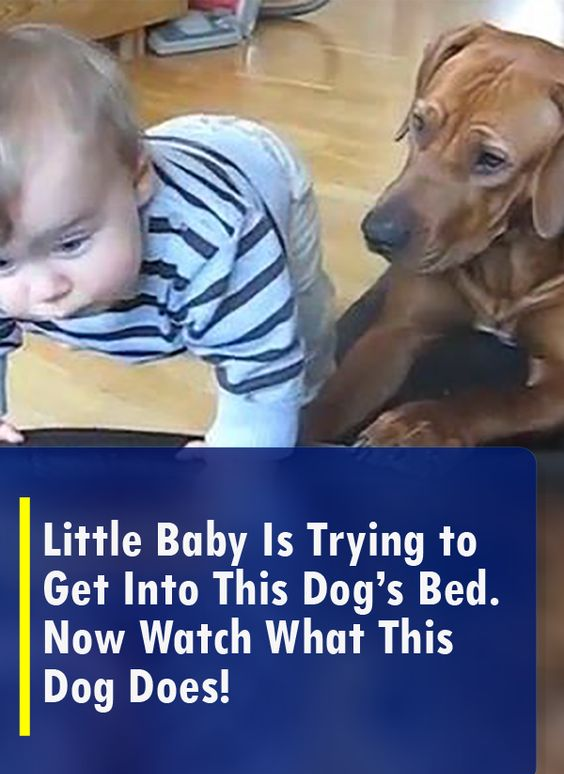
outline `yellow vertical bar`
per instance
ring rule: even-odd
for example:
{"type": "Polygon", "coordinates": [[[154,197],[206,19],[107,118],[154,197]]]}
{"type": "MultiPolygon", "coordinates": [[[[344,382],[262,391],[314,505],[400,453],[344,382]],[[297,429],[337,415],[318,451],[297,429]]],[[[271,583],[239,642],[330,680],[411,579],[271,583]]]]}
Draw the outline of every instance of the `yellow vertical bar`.
{"type": "Polygon", "coordinates": [[[20,540],[19,549],[19,577],[20,595],[19,600],[20,624],[19,635],[19,697],[20,701],[19,736],[30,736],[31,669],[30,618],[30,556],[31,552],[30,539],[30,497],[19,497],[19,536],[20,540]]]}

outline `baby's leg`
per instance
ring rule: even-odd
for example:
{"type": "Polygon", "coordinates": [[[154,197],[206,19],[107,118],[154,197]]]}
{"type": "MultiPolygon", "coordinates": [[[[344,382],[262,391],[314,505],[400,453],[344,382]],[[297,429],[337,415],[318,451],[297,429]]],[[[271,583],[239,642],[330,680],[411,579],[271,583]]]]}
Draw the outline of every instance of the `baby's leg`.
{"type": "Polygon", "coordinates": [[[304,343],[305,359],[305,376],[304,405],[309,404],[316,396],[335,369],[336,325],[334,288],[323,267],[319,216],[313,187],[310,187],[301,198],[293,200],[292,205],[289,235],[288,257],[290,272],[295,287],[299,329],[304,343]]]}
{"type": "Polygon", "coordinates": [[[289,143],[285,142],[263,127],[259,127],[262,142],[276,158],[290,195],[290,207],[286,238],[289,270],[294,287],[297,308],[299,331],[304,344],[305,358],[305,376],[304,405],[310,404],[335,369],[336,324],[334,288],[323,266],[323,260],[319,212],[311,175],[299,153],[289,143]]]}

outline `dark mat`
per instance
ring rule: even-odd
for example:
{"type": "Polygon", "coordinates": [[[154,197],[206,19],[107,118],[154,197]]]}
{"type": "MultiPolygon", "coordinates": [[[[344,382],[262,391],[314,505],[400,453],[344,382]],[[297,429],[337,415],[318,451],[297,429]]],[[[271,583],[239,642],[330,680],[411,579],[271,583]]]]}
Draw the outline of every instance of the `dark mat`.
{"type": "MultiPolygon", "coordinates": [[[[63,429],[52,428],[25,431],[25,446],[40,447],[136,447],[165,447],[182,448],[189,440],[199,440],[196,436],[159,432],[105,429],[63,429]]],[[[0,444],[5,446],[10,444],[0,444]]]]}

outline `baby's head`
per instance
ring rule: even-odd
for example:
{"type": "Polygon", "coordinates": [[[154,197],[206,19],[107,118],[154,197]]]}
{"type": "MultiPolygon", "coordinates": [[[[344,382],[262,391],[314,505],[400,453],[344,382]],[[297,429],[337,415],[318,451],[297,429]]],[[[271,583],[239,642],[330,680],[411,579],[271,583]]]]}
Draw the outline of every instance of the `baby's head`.
{"type": "Polygon", "coordinates": [[[150,165],[144,154],[139,130],[134,117],[126,83],[113,57],[104,49],[53,26],[25,25],[0,33],[0,242],[0,312],[12,317],[35,319],[61,318],[104,308],[131,291],[138,276],[141,257],[141,233],[138,209],[151,195],[150,165]]]}

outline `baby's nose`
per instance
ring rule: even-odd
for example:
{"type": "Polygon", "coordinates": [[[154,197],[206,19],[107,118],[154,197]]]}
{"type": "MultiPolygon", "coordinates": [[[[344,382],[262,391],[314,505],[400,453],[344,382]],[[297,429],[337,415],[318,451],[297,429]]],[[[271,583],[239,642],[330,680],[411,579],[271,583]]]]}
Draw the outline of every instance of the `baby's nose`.
{"type": "Polygon", "coordinates": [[[32,294],[34,303],[53,303],[65,297],[72,290],[72,283],[69,277],[64,273],[58,270],[46,267],[42,267],[40,271],[35,272],[35,276],[32,282],[32,294]]]}

